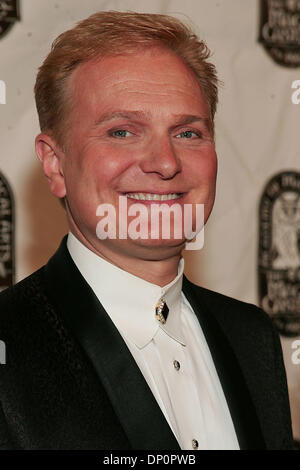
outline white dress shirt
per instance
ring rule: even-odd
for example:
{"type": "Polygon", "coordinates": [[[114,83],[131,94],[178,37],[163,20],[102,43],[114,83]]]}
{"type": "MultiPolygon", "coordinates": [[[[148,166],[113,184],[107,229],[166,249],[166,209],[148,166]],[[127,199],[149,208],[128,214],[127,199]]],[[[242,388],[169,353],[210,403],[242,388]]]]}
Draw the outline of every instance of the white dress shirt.
{"type": "Polygon", "coordinates": [[[166,286],[162,287],[148,282],[125,271],[96,255],[69,233],[67,246],[71,256],[82,275],[90,286],[120,333],[142,373],[177,440],[181,449],[188,450],[198,449],[203,450],[239,449],[237,438],[227,404],[210,352],[200,325],[192,308],[182,292],[182,282],[184,261],[181,257],[176,278],[166,286]],[[162,297],[170,310],[165,324],[160,323],[155,316],[155,307],[162,297]]]}

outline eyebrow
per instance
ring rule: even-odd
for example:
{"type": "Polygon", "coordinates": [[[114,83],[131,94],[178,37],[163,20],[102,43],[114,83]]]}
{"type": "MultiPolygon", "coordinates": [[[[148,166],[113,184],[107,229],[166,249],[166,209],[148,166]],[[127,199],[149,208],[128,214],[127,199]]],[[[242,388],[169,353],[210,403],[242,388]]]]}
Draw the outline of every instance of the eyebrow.
{"type": "Polygon", "coordinates": [[[96,126],[115,119],[120,118],[130,119],[134,118],[143,119],[149,119],[150,115],[151,114],[141,111],[116,111],[114,112],[110,112],[102,115],[96,120],[95,124],[96,126]]]}
{"type": "MultiPolygon", "coordinates": [[[[147,112],[141,111],[125,111],[116,111],[104,114],[99,117],[95,122],[96,127],[107,122],[120,118],[127,119],[135,119],[150,120],[151,115],[147,112]]],[[[177,124],[171,127],[175,128],[179,126],[190,124],[194,122],[203,122],[208,131],[211,131],[212,127],[210,118],[197,115],[180,114],[175,116],[177,119],[177,124]]]]}

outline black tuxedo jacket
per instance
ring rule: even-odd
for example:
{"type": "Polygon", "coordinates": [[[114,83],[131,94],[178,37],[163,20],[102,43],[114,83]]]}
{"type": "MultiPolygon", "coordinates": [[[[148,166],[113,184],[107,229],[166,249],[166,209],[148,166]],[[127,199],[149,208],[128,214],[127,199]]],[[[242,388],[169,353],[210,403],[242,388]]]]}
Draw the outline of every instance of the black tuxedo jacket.
{"type": "MultiPolygon", "coordinates": [[[[24,280],[0,294],[0,339],[6,343],[6,364],[0,365],[0,449],[116,449],[177,450],[179,446],[144,378],[116,328],[73,262],[68,252],[65,238],[58,250],[45,266],[24,280]]],[[[196,286],[184,278],[183,291],[192,306],[204,332],[224,391],[241,449],[291,449],[292,445],[290,414],[285,373],[279,339],[267,315],[256,307],[196,286]]]]}

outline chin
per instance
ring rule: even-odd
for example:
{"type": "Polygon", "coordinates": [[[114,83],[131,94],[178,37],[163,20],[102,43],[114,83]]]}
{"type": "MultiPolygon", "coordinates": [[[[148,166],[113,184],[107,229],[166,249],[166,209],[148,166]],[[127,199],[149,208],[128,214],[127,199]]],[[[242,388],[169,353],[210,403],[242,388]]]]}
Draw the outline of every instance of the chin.
{"type": "Polygon", "coordinates": [[[161,239],[155,240],[149,239],[145,240],[139,239],[137,240],[132,240],[131,256],[141,257],[145,259],[158,260],[165,259],[173,256],[180,255],[181,252],[185,247],[186,240],[173,240],[161,239]]]}

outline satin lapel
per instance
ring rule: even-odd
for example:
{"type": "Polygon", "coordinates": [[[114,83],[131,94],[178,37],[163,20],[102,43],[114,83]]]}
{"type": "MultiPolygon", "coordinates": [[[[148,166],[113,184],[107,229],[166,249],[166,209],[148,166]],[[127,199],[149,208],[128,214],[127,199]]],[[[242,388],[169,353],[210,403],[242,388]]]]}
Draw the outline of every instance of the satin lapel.
{"type": "Polygon", "coordinates": [[[78,270],[67,250],[65,236],[58,250],[46,265],[46,279],[48,290],[52,299],[68,328],[81,344],[85,352],[90,359],[111,401],[116,413],[133,449],[158,450],[174,450],[179,449],[178,443],[145,380],[126,345],[118,331],[102,306],[78,270]]]}
{"type": "Polygon", "coordinates": [[[199,288],[191,283],[184,277],[183,282],[183,291],[195,312],[205,336],[224,392],[231,415],[239,443],[241,449],[265,449],[266,447],[256,412],[240,366],[232,348],[214,314],[205,303],[205,300],[201,294],[199,288]]]}

